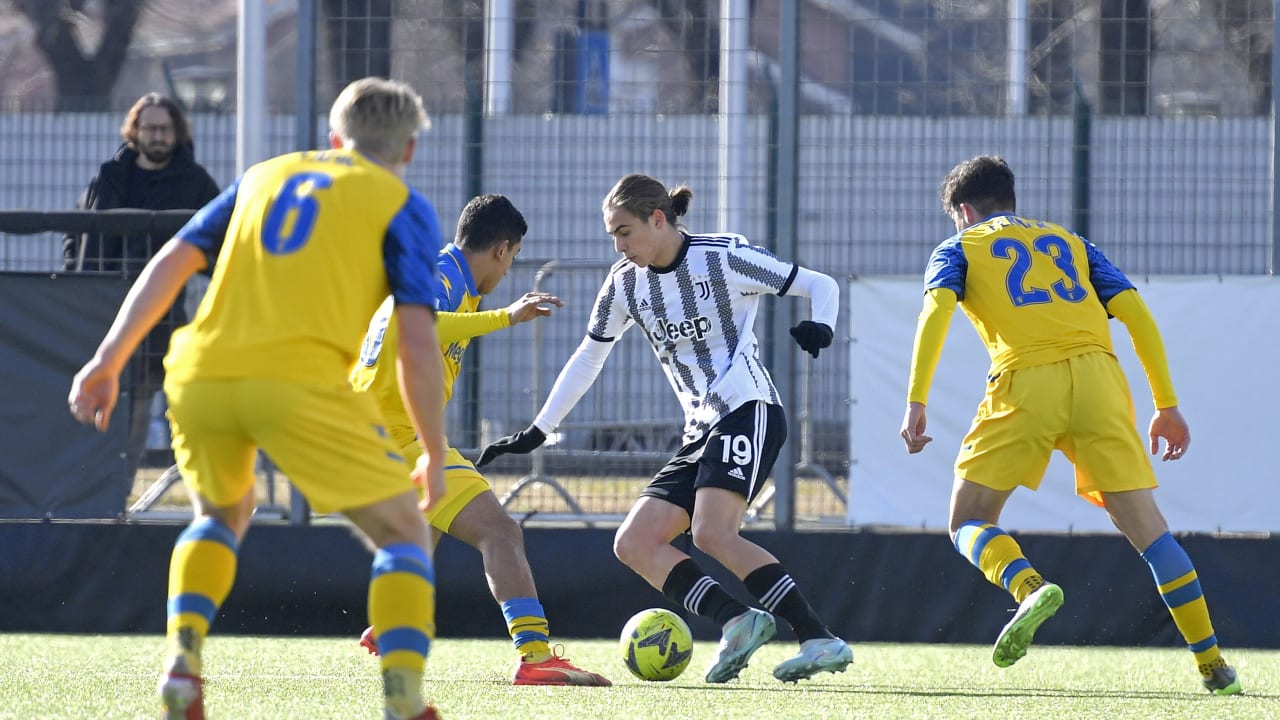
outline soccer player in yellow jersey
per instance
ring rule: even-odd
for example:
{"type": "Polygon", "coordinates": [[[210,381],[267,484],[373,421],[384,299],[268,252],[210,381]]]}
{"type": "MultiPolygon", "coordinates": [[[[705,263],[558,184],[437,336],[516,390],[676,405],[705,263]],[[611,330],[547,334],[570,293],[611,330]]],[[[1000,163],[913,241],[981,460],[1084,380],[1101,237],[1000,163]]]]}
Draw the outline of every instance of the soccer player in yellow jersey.
{"type": "Polygon", "coordinates": [[[958,233],[935,248],[926,270],[925,296],[914,345],[902,437],[909,453],[919,453],[932,438],[925,434],[928,391],[955,307],[960,304],[992,356],[986,392],[957,458],[950,510],[950,532],[956,548],[992,582],[1008,590],[1020,606],[993,646],[993,662],[1007,668],[1025,655],[1036,631],[1064,602],[1061,588],[1044,580],[998,523],[1004,503],[1018,486],[1037,489],[1053,450],[1061,450],[1076,468],[1076,492],[1103,508],[1149,566],[1162,597],[1196,661],[1205,688],[1218,695],[1241,693],[1241,683],[1221,654],[1193,563],[1170,533],[1152,495],[1157,482],[1136,426],[1130,389],[1113,351],[1107,320],[1112,315],[1125,324],[1149,382],[1157,408],[1149,426],[1149,450],[1154,456],[1165,439],[1162,461],[1179,460],[1189,445],[1190,431],[1178,408],[1159,330],[1131,282],[1093,244],[1058,225],[1015,215],[1014,175],[1003,159],[982,155],[956,165],[943,180],[940,193],[944,211],[953,219],[958,233]]]}
{"type": "MultiPolygon", "coordinates": [[[[488,482],[472,463],[450,446],[446,454],[445,495],[426,515],[436,537],[443,531],[463,541],[480,551],[491,592],[499,603],[519,657],[516,665],[514,685],[611,685],[605,677],[577,668],[550,648],[548,625],[524,550],[521,528],[503,509],[488,482]]],[[[438,254],[437,263],[442,282],[437,307],[439,353],[443,358],[446,402],[461,368],[462,355],[473,337],[551,314],[552,308],[563,305],[555,295],[530,291],[506,308],[478,313],[481,297],[495,290],[521,249],[527,225],[519,210],[503,195],[483,195],[472,199],[461,211],[454,242],[438,254]]],[[[397,312],[388,300],[373,318],[351,379],[354,387],[377,398],[392,438],[406,458],[415,459],[422,452],[394,382],[393,360],[381,351],[397,337],[397,312]]],[[[375,623],[363,636],[360,643],[375,653],[374,635],[382,630],[375,623]]]]}
{"type": "Polygon", "coordinates": [[[193,217],[145,268],[92,360],[76,374],[68,403],[77,419],[105,430],[118,393],[118,376],[128,357],[192,274],[214,264],[211,284],[192,322],[175,333],[167,356],[165,381],[176,460],[193,501],[195,519],[178,537],[170,567],[166,659],[160,690],[166,720],[203,719],[201,648],[210,625],[234,583],[238,549],[255,506],[253,466],[258,447],[266,451],[319,512],[343,511],[376,547],[369,590],[369,617],[384,631],[379,639],[386,718],[437,718],[436,710],[422,699],[423,668],[434,634],[434,573],[429,554],[430,533],[419,511],[411,469],[430,506],[443,495],[443,393],[433,309],[439,286],[434,261],[442,240],[433,207],[401,179],[426,118],[419,96],[404,83],[368,77],[344,88],[330,110],[331,150],[288,154],[257,164],[193,217]],[[427,453],[412,469],[387,434],[373,398],[354,392],[345,381],[366,323],[389,293],[398,307],[401,329],[397,349],[399,379],[412,422],[427,453]]]}

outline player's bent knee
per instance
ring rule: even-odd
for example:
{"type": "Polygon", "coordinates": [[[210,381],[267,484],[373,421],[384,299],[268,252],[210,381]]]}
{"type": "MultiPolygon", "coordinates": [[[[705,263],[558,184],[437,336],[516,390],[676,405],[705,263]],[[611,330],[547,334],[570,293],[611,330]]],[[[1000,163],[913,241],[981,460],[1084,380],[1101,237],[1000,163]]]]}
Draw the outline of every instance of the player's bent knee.
{"type": "Polygon", "coordinates": [[[416,505],[415,494],[405,493],[365,507],[349,510],[345,513],[363,533],[374,547],[384,547],[391,544],[402,543],[409,543],[429,548],[430,536],[429,530],[416,505]]]}
{"type": "Polygon", "coordinates": [[[624,526],[615,534],[613,549],[616,558],[628,567],[634,567],[637,562],[645,557],[652,545],[643,538],[640,533],[635,532],[624,526]]]}
{"type": "Polygon", "coordinates": [[[507,514],[503,513],[499,516],[494,517],[492,522],[488,523],[483,530],[484,541],[518,549],[523,549],[523,531],[519,524],[507,514]]]}
{"type": "Polygon", "coordinates": [[[705,526],[695,523],[691,533],[694,545],[700,550],[713,557],[720,557],[722,552],[732,543],[736,542],[740,538],[736,532],[727,532],[718,527],[705,526]]]}

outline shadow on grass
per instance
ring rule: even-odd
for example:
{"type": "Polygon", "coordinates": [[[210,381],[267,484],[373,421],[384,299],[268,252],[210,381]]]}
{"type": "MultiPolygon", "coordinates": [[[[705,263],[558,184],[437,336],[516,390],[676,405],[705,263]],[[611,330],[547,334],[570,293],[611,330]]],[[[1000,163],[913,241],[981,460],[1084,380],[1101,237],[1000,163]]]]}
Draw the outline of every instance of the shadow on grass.
{"type": "Polygon", "coordinates": [[[1189,699],[1199,699],[1216,702],[1236,702],[1235,698],[1246,700],[1269,700],[1280,697],[1267,693],[1246,692],[1240,696],[1218,697],[1205,692],[1183,691],[1126,691],[1111,689],[1007,688],[985,690],[972,688],[905,689],[900,686],[859,684],[846,686],[842,685],[816,684],[805,685],[781,684],[774,686],[716,685],[672,686],[675,690],[714,691],[744,691],[777,693],[794,692],[798,687],[809,693],[827,693],[857,695],[878,695],[916,697],[997,698],[1054,698],[1152,700],[1185,701],[1189,699]]]}

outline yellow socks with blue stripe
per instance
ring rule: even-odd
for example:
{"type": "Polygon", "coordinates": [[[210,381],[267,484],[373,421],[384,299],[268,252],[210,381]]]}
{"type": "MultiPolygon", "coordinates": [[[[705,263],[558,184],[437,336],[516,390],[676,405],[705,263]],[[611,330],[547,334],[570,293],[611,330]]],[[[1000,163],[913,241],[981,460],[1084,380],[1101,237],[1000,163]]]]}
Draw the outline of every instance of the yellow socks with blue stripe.
{"type": "Polygon", "coordinates": [[[237,538],[229,527],[210,517],[201,517],[192,522],[178,537],[171,557],[167,606],[167,670],[199,676],[201,672],[201,647],[218,609],[225,600],[233,584],[237,566],[237,538]]]}
{"type": "Polygon", "coordinates": [[[551,655],[549,640],[549,627],[544,610],[537,598],[513,598],[500,604],[511,637],[516,649],[526,661],[536,663],[546,661],[551,655]]]}
{"type": "Polygon", "coordinates": [[[435,634],[434,613],[435,594],[433,564],[424,549],[413,543],[396,543],[379,549],[374,555],[368,602],[370,624],[378,629],[377,637],[388,717],[397,719],[417,717],[425,707],[422,697],[422,681],[426,659],[435,634]]]}
{"type": "Polygon", "coordinates": [[[1035,590],[1044,584],[1044,580],[1024,556],[1018,543],[1000,528],[993,524],[971,519],[962,524],[955,534],[954,545],[958,552],[980,570],[991,583],[1005,588],[1019,604],[1035,590]]]}
{"type": "Polygon", "coordinates": [[[1153,542],[1141,555],[1149,566],[1162,598],[1171,614],[1175,624],[1187,643],[1202,676],[1209,677],[1215,668],[1225,666],[1211,622],[1196,571],[1189,556],[1172,535],[1166,532],[1153,542]]]}

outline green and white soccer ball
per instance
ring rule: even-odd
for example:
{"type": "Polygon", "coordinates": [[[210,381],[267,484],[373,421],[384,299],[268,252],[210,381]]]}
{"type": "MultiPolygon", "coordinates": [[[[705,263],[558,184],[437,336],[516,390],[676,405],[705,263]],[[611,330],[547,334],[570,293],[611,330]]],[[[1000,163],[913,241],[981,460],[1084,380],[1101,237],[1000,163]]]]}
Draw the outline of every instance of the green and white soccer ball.
{"type": "Polygon", "coordinates": [[[688,625],[675,613],[661,608],[649,608],[632,616],[622,630],[620,648],[625,664],[633,675],[645,681],[668,681],[676,678],[686,669],[691,660],[693,639],[688,625]]]}

